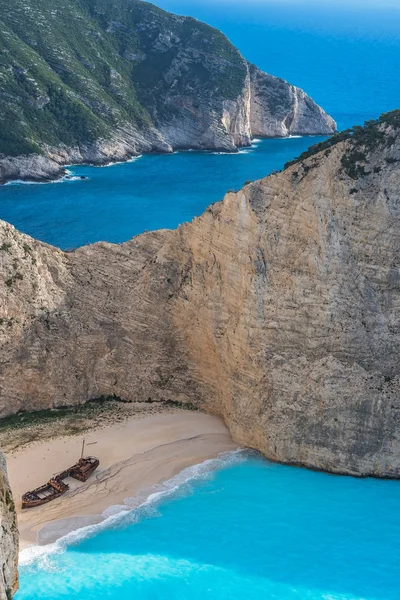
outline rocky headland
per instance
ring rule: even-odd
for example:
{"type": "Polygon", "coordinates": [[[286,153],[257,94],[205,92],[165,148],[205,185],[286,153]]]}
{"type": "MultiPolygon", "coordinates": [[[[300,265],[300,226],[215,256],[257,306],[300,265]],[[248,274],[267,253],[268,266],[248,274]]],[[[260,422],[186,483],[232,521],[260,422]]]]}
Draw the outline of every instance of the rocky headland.
{"type": "Polygon", "coordinates": [[[231,152],[250,144],[253,136],[271,137],[291,135],[329,135],[336,130],[335,122],[302,90],[249,64],[221,32],[194,19],[173,15],[141,0],[107,2],[103,0],[61,0],[56,7],[48,0],[12,0],[3,8],[0,46],[3,50],[0,65],[0,183],[15,179],[46,181],[61,177],[65,172],[62,166],[81,163],[102,164],[126,159],[144,152],[171,152],[178,149],[210,149],[231,152]]]}
{"type": "Polygon", "coordinates": [[[0,582],[0,600],[11,600],[18,587],[18,554],[19,540],[15,507],[7,473],[6,463],[4,455],[0,452],[0,524],[1,528],[0,543],[0,563],[1,567],[0,582]]]}
{"type": "Polygon", "coordinates": [[[0,415],[81,403],[93,398],[112,396],[133,401],[187,401],[223,417],[237,443],[257,449],[273,460],[359,476],[400,477],[400,373],[399,368],[400,316],[400,110],[359,128],[339,134],[304,154],[280,173],[248,185],[236,193],[230,193],[201,216],[175,230],[148,232],[120,245],[97,243],[67,253],[28,237],[2,221],[0,228],[0,415]]]}

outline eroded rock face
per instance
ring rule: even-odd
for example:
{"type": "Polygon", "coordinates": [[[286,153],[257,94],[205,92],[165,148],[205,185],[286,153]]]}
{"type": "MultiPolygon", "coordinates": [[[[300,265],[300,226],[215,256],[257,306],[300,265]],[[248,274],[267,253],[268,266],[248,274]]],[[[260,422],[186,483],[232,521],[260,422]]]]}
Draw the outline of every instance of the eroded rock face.
{"type": "Polygon", "coordinates": [[[283,80],[263,72],[253,65],[250,66],[251,92],[250,118],[252,135],[264,137],[285,137],[289,135],[317,135],[324,134],[329,135],[337,128],[334,120],[328,115],[302,90],[289,84],[283,80]]]}
{"type": "Polygon", "coordinates": [[[249,146],[253,137],[285,137],[291,135],[331,135],[336,129],[336,122],[303,91],[278,78],[271,76],[248,64],[241,58],[245,75],[241,89],[235,98],[226,98],[218,93],[211,97],[208,89],[202,94],[182,94],[180,90],[170,90],[167,95],[162,94],[164,104],[169,106],[168,117],[156,117],[161,107],[152,107],[157,125],[140,130],[129,123],[115,129],[109,137],[90,143],[73,146],[44,146],[44,155],[10,156],[0,157],[0,184],[12,180],[24,180],[43,181],[56,179],[66,174],[63,165],[87,163],[100,165],[125,160],[143,153],[155,152],[168,153],[178,149],[211,149],[232,152],[243,146],[249,146]]]}
{"type": "Polygon", "coordinates": [[[1,529],[0,542],[0,559],[1,563],[0,584],[0,600],[11,600],[18,587],[18,573],[17,569],[18,557],[18,534],[16,516],[14,504],[8,480],[5,460],[4,456],[0,451],[0,525],[1,529]]]}
{"type": "Polygon", "coordinates": [[[4,280],[0,280],[1,415],[80,402],[111,393],[128,400],[173,399],[195,403],[223,416],[237,442],[256,448],[272,459],[335,472],[390,477],[400,476],[400,381],[399,377],[400,311],[400,127],[379,122],[362,148],[355,148],[352,137],[295,164],[283,172],[254,183],[209,208],[202,216],[176,230],[143,234],[122,245],[98,243],[67,254],[25,236],[6,223],[1,223],[0,258],[4,280]]]}
{"type": "Polygon", "coordinates": [[[330,135],[336,128],[334,121],[301,90],[250,65],[221,32],[194,19],[172,15],[142,0],[115,0],[111,4],[98,0],[82,0],[60,4],[55,14],[51,4],[43,0],[13,0],[12,6],[4,6],[0,36],[0,47],[4,47],[4,60],[0,68],[2,87],[0,107],[0,184],[12,179],[47,180],[64,175],[63,165],[84,163],[99,164],[124,160],[144,152],[169,152],[180,149],[207,149],[234,152],[240,147],[250,145],[252,137],[286,136],[292,133],[330,135]],[[78,52],[69,30],[74,30],[73,39],[86,40],[78,52]],[[12,39],[19,56],[8,50],[12,39]]]}
{"type": "Polygon", "coordinates": [[[63,168],[51,158],[35,154],[27,156],[8,157],[0,158],[0,184],[13,180],[48,181],[60,178],[65,172],[63,168]]]}

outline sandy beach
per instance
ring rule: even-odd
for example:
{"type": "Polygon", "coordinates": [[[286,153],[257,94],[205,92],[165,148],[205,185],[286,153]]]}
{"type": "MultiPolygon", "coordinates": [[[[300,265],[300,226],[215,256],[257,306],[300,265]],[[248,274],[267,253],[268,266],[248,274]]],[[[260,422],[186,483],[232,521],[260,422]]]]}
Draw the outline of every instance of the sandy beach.
{"type": "Polygon", "coordinates": [[[151,487],[169,479],[185,468],[217,456],[219,453],[236,449],[227,429],[219,418],[198,412],[182,411],[173,414],[157,414],[139,419],[130,417],[124,422],[98,428],[84,434],[87,444],[85,454],[98,456],[101,465],[85,484],[70,478],[64,481],[70,485],[70,489],[64,496],[38,508],[21,510],[21,494],[46,482],[53,474],[73,464],[80,456],[83,434],[31,443],[7,455],[9,476],[17,509],[21,550],[34,543],[48,544],[70,531],[88,524],[98,523],[104,519],[103,511],[113,505],[123,504],[126,497],[137,497],[137,503],[141,502],[152,492],[151,487]]]}

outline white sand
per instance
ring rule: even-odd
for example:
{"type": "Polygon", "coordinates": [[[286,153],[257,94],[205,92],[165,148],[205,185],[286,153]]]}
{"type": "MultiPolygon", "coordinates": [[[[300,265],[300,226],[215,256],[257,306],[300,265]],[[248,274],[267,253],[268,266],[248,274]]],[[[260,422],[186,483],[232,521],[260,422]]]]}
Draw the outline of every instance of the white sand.
{"type": "Polygon", "coordinates": [[[110,506],[123,503],[125,498],[138,496],[141,501],[150,493],[151,486],[169,479],[185,468],[214,457],[222,452],[236,449],[227,429],[219,418],[197,412],[186,411],[175,414],[160,414],[140,419],[130,419],[124,423],[96,429],[85,435],[86,443],[97,442],[93,445],[88,445],[84,454],[98,456],[101,465],[85,484],[69,478],[66,482],[70,485],[70,490],[60,498],[40,507],[21,510],[21,494],[44,483],[54,474],[73,464],[80,456],[83,435],[48,440],[30,445],[8,455],[8,471],[17,509],[21,549],[33,543],[49,543],[68,532],[88,524],[100,522],[102,512],[110,506]]]}

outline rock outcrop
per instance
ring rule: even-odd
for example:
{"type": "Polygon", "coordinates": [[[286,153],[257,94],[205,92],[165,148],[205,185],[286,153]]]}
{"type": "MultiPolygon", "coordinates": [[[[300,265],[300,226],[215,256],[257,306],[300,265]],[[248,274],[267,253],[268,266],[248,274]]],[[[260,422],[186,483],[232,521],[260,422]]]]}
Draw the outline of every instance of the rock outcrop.
{"type": "Polygon", "coordinates": [[[16,515],[14,503],[7,475],[6,462],[3,454],[0,451],[0,525],[1,529],[0,540],[0,561],[1,565],[0,582],[0,600],[11,600],[18,587],[18,572],[17,568],[18,560],[18,550],[19,542],[16,515]]]}
{"type": "Polygon", "coordinates": [[[251,83],[250,92],[250,125],[252,137],[284,137],[290,135],[314,135],[325,134],[329,135],[337,128],[334,120],[330,117],[302,90],[266,73],[251,64],[250,69],[250,79],[251,83]]]}
{"type": "Polygon", "coordinates": [[[163,152],[191,148],[236,151],[238,147],[249,145],[254,135],[266,137],[296,134],[332,134],[336,123],[301,90],[250,65],[222,33],[194,19],[175,16],[141,0],[107,2],[96,0],[59,1],[56,9],[50,0],[12,0],[3,8],[0,46],[3,50],[0,66],[0,184],[12,179],[48,180],[63,175],[62,166],[73,163],[103,164],[114,160],[123,160],[144,152],[163,152]]]}
{"type": "Polygon", "coordinates": [[[99,243],[67,253],[29,238],[3,222],[0,228],[0,317],[0,415],[77,403],[101,396],[115,395],[127,400],[172,399],[194,403],[224,417],[236,442],[260,450],[271,459],[341,473],[387,477],[400,477],[400,172],[400,112],[394,112],[367,126],[339,135],[313,149],[282,172],[248,185],[209,208],[202,216],[174,231],[164,230],[143,234],[121,245],[99,243]]]}

